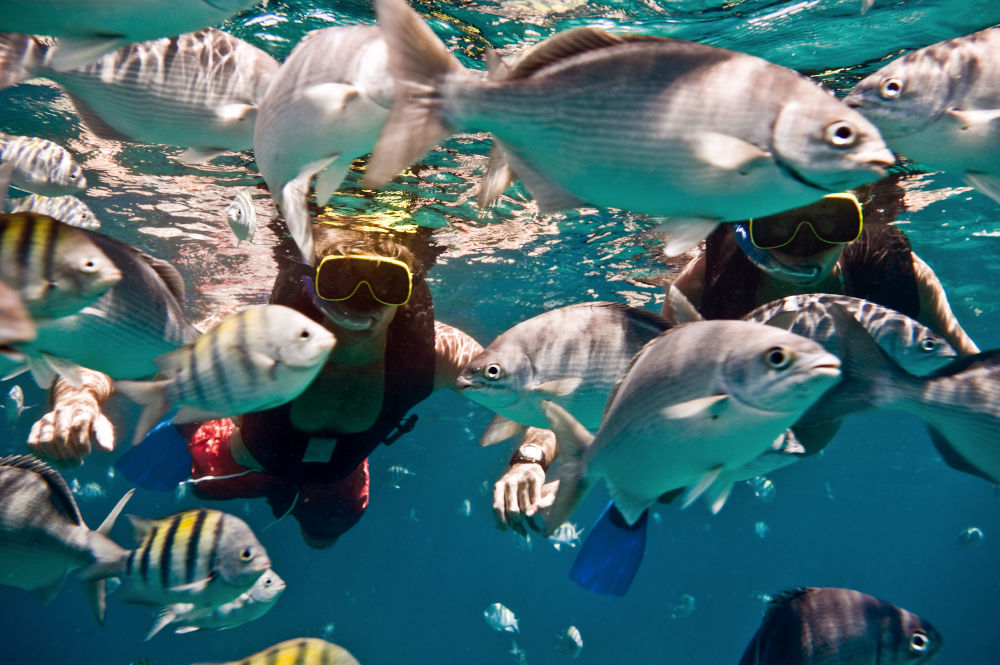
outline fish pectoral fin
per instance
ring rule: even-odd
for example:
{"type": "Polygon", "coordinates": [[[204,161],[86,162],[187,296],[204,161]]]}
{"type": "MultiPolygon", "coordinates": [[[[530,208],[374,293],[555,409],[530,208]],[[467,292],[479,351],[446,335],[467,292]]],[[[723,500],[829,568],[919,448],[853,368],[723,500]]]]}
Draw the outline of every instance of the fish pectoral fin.
{"type": "Polygon", "coordinates": [[[210,576],[189,583],[172,587],[167,590],[169,593],[192,594],[198,594],[204,591],[214,578],[210,576]]]}
{"type": "Polygon", "coordinates": [[[323,169],[317,173],[315,186],[316,202],[319,206],[327,203],[333,194],[340,186],[349,170],[350,164],[350,160],[346,159],[340,160],[341,155],[337,154],[332,159],[323,169]]]}
{"type": "Polygon", "coordinates": [[[159,610],[152,626],[143,641],[148,641],[176,618],[176,614],[173,605],[168,605],[159,610]]]}
{"type": "Polygon", "coordinates": [[[961,124],[962,131],[981,132],[991,131],[991,124],[1000,119],[1000,109],[989,109],[969,110],[949,109],[945,113],[961,124]]]}
{"type": "Polygon", "coordinates": [[[572,393],[580,386],[583,381],[583,377],[566,377],[568,378],[557,379],[541,383],[534,388],[534,391],[550,394],[554,396],[564,396],[572,393]]]}
{"type": "Polygon", "coordinates": [[[198,631],[200,627],[194,626],[183,626],[174,630],[174,634],[183,634],[198,631]]]}
{"type": "Polygon", "coordinates": [[[215,110],[215,116],[222,121],[228,123],[236,123],[246,121],[251,114],[256,112],[257,106],[252,104],[234,103],[222,105],[215,110]]]}
{"type": "Polygon", "coordinates": [[[661,414],[668,419],[684,419],[703,416],[708,417],[716,417],[724,411],[729,403],[729,394],[719,394],[695,399],[670,405],[661,410],[661,414]]]}
{"type": "Polygon", "coordinates": [[[649,507],[655,503],[656,498],[650,499],[645,499],[638,497],[608,483],[608,487],[609,495],[615,507],[625,519],[630,526],[635,525],[649,507]]]}
{"type": "Polygon", "coordinates": [[[498,140],[494,139],[494,143],[491,149],[486,174],[482,180],[480,189],[477,199],[479,206],[484,209],[492,205],[506,190],[511,184],[516,176],[508,161],[504,148],[498,140]]]}
{"type": "Polygon", "coordinates": [[[1000,177],[995,176],[978,172],[965,172],[964,177],[965,181],[981,193],[1000,203],[1000,177]]]}
{"type": "Polygon", "coordinates": [[[682,509],[687,507],[701,496],[718,478],[722,470],[722,466],[720,465],[703,474],[695,485],[689,486],[682,501],[682,509]]]}
{"type": "Polygon", "coordinates": [[[512,150],[505,148],[504,153],[511,169],[529,191],[536,202],[540,213],[546,214],[568,209],[589,206],[589,203],[572,193],[567,191],[547,178],[531,166],[512,150]]]}
{"type": "Polygon", "coordinates": [[[719,474],[715,481],[705,490],[705,496],[708,501],[710,510],[713,514],[717,514],[722,508],[726,502],[731,492],[734,483],[733,472],[724,472],[719,474]]]}
{"type": "Polygon", "coordinates": [[[480,437],[478,444],[483,447],[492,445],[499,443],[515,436],[527,428],[523,425],[498,414],[496,414],[480,437]]]}
{"type": "Polygon", "coordinates": [[[693,218],[663,218],[659,225],[655,227],[654,232],[665,233],[667,236],[664,242],[663,253],[668,257],[678,256],[692,248],[711,233],[719,223],[719,219],[707,218],[691,217],[693,218]]]}
{"type": "Polygon", "coordinates": [[[57,41],[51,59],[47,64],[53,69],[59,72],[65,72],[79,68],[89,64],[103,56],[124,46],[128,42],[121,36],[97,36],[90,38],[60,37],[57,41]]]}
{"type": "Polygon", "coordinates": [[[343,110],[352,100],[360,98],[358,90],[355,85],[333,82],[327,82],[310,86],[301,91],[302,96],[329,114],[334,115],[343,110]]]}
{"type": "Polygon", "coordinates": [[[770,162],[773,154],[761,148],[740,138],[716,132],[701,132],[692,137],[694,155],[707,164],[720,169],[746,172],[765,162],[770,162]]]}

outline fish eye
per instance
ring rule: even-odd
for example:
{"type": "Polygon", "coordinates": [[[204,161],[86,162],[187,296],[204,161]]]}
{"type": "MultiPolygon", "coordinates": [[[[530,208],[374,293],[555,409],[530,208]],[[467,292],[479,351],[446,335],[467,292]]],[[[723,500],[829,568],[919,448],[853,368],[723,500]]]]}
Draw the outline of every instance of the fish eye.
{"type": "Polygon", "coordinates": [[[903,83],[901,79],[897,78],[889,78],[881,83],[879,90],[881,97],[888,100],[892,100],[898,98],[901,94],[903,90],[903,83]]]}
{"type": "Polygon", "coordinates": [[[98,269],[98,265],[95,259],[90,258],[84,260],[80,267],[80,270],[85,273],[95,273],[98,269]]]}
{"type": "Polygon", "coordinates": [[[299,338],[302,339],[308,339],[312,336],[311,335],[310,331],[307,329],[302,329],[299,333],[299,338]]]}
{"type": "Polygon", "coordinates": [[[485,378],[492,380],[498,380],[503,374],[503,368],[497,363],[489,363],[482,370],[485,378]]]}
{"type": "Polygon", "coordinates": [[[924,653],[930,646],[930,641],[927,635],[921,631],[917,631],[911,636],[909,644],[911,652],[924,653]]]}
{"type": "Polygon", "coordinates": [[[765,357],[766,361],[772,368],[780,370],[787,368],[791,364],[794,359],[794,354],[788,349],[781,347],[773,347],[766,353],[765,357]]]}
{"type": "Polygon", "coordinates": [[[240,552],[240,559],[244,561],[249,561],[253,558],[254,554],[251,548],[247,547],[240,552]]]}
{"type": "Polygon", "coordinates": [[[937,350],[938,345],[937,341],[931,338],[925,338],[920,342],[920,346],[921,350],[928,352],[932,352],[937,350]]]}
{"type": "Polygon", "coordinates": [[[825,134],[828,143],[836,147],[848,147],[854,145],[857,140],[857,133],[852,125],[845,121],[838,121],[832,123],[826,127],[825,134]]]}

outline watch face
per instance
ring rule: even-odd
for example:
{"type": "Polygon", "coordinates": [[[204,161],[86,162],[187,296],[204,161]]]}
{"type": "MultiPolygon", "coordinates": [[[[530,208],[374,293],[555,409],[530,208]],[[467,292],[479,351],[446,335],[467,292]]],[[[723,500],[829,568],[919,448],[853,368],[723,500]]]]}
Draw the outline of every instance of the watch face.
{"type": "Polygon", "coordinates": [[[526,459],[540,463],[543,457],[543,452],[540,446],[536,444],[524,444],[519,449],[520,456],[526,459]]]}

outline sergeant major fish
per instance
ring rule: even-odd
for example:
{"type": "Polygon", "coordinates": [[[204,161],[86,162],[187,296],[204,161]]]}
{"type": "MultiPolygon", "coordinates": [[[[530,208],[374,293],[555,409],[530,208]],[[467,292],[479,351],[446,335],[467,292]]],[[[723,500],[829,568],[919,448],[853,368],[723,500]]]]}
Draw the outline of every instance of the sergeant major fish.
{"type": "Polygon", "coordinates": [[[337,645],[318,638],[303,637],[285,641],[241,659],[222,663],[200,663],[194,665],[266,665],[292,663],[296,665],[359,665],[358,661],[345,649],[337,645]]]}
{"type": "Polygon", "coordinates": [[[76,193],[85,189],[87,184],[82,168],[77,164],[70,152],[61,146],[49,140],[36,137],[16,136],[0,133],[0,163],[9,163],[14,166],[10,185],[23,191],[50,196],[56,196],[76,193]]]}
{"type": "MultiPolygon", "coordinates": [[[[57,594],[66,575],[74,569],[100,567],[117,571],[128,552],[107,537],[118,515],[131,495],[131,491],[122,498],[96,532],[87,527],[69,488],[59,473],[36,458],[26,455],[14,455],[0,458],[0,584],[12,585],[29,591],[44,603],[50,602],[57,594]]],[[[105,607],[105,588],[103,579],[98,579],[91,586],[92,606],[99,622],[103,623],[105,607]]]]}
{"type": "Polygon", "coordinates": [[[248,307],[225,318],[216,328],[183,347],[157,358],[161,379],[147,382],[118,381],[117,390],[146,407],[135,429],[135,443],[174,405],[182,406],[173,423],[194,422],[264,410],[288,402],[297,396],[312,382],[334,347],[335,338],[325,327],[293,309],[280,305],[269,304],[248,307]]]}
{"type": "Polygon", "coordinates": [[[365,186],[378,187],[456,130],[492,132],[508,162],[545,213],[581,206],[611,207],[673,218],[668,253],[678,254],[706,236],[719,221],[756,217],[812,202],[824,191],[842,191],[879,178],[895,160],[872,124],[805,76],[753,56],[671,38],[611,34],[591,27],[559,33],[529,51],[498,80],[484,80],[464,68],[404,0],[376,0],[376,15],[388,46],[389,70],[396,82],[394,105],[366,170],[365,186]]]}
{"type": "Polygon", "coordinates": [[[894,60],[859,82],[844,99],[846,104],[858,110],[876,125],[894,150],[927,166],[956,173],[982,193],[1000,202],[1000,57],[1000,28],[994,27],[924,47],[894,60]]]}
{"type": "Polygon", "coordinates": [[[518,620],[513,612],[501,603],[494,603],[487,607],[483,614],[486,621],[494,630],[501,632],[519,632],[518,620]]]}
{"type": "Polygon", "coordinates": [[[942,645],[942,637],[926,620],[890,603],[852,589],[824,588],[798,588],[780,594],[770,602],[760,626],[739,661],[739,665],[866,665],[870,663],[885,665],[910,665],[931,663],[939,655],[942,645]]]}
{"type": "Polygon", "coordinates": [[[100,228],[101,224],[94,213],[84,202],[72,195],[49,197],[33,194],[27,197],[15,200],[10,207],[11,212],[33,212],[49,216],[71,226],[88,229],[95,229],[100,228]]]}
{"type": "Polygon", "coordinates": [[[236,516],[216,510],[199,508],[185,511],[157,520],[129,516],[136,534],[139,546],[113,565],[95,564],[80,576],[84,579],[114,575],[121,577],[123,587],[115,594],[126,602],[162,607],[177,603],[190,603],[199,607],[215,607],[234,600],[251,588],[258,579],[271,565],[267,552],[246,523],[236,516]]]}
{"type": "Polygon", "coordinates": [[[635,523],[644,511],[666,492],[687,487],[684,506],[704,494],[715,513],[722,507],[741,468],[767,450],[839,376],[840,361],[814,341],[763,324],[724,320],[691,322],[665,332],[642,348],[609,397],[600,428],[593,436],[563,408],[548,401],[543,405],[563,457],[558,490],[545,529],[551,534],[571,513],[595,480],[604,477],[615,506],[630,525],[635,523]]]}
{"type": "Polygon", "coordinates": [[[500,335],[466,365],[456,383],[461,394],[498,414],[481,437],[479,445],[490,445],[515,435],[528,426],[545,428],[549,426],[541,407],[542,400],[549,400],[565,408],[587,429],[597,430],[608,395],[635,355],[645,344],[670,327],[669,322],[646,310],[611,302],[594,302],[577,304],[551,310],[521,322],[500,335]]]}
{"type": "Polygon", "coordinates": [[[583,650],[583,642],[581,634],[578,628],[571,624],[565,631],[557,634],[556,639],[556,649],[568,657],[573,658],[577,658],[583,650]]]}
{"type": "Polygon", "coordinates": [[[257,227],[257,217],[250,192],[250,190],[243,190],[236,195],[226,210],[227,221],[237,239],[236,245],[237,247],[244,241],[252,243],[257,227]]]}
{"type": "Polygon", "coordinates": [[[272,570],[267,570],[260,576],[251,588],[234,600],[215,607],[200,607],[192,603],[181,603],[173,604],[161,609],[152,628],[144,639],[148,641],[166,626],[175,626],[174,633],[179,634],[210,628],[221,630],[234,628],[259,618],[269,611],[286,588],[285,582],[272,570]]]}

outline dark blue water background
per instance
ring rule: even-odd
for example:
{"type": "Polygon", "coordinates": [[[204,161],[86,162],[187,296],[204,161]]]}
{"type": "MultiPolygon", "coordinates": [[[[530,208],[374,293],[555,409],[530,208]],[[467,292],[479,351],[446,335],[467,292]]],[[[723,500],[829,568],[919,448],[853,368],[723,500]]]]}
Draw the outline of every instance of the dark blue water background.
{"type": "MultiPolygon", "coordinates": [[[[644,565],[626,598],[605,598],[582,591],[566,578],[574,553],[534,537],[530,549],[515,535],[495,530],[490,508],[492,484],[505,468],[510,444],[481,450],[475,442],[491,416],[486,410],[447,390],[420,405],[418,429],[397,444],[372,455],[372,503],[362,522],[329,551],[307,549],[293,520],[274,521],[262,500],[212,504],[242,516],[255,528],[289,587],[270,615],[238,629],[176,636],[167,632],[143,643],[153,616],[144,609],[110,600],[107,624],[97,627],[81,585],[72,578],[47,608],[19,589],[0,588],[0,664],[123,665],[143,656],[163,665],[236,660],[282,640],[304,635],[324,637],[348,647],[362,663],[513,664],[512,637],[532,664],[570,662],[553,648],[556,633],[575,623],[586,643],[578,663],[734,665],[762,616],[761,596],[799,585],[852,587],[893,601],[931,620],[946,638],[940,664],[994,664],[1000,603],[1000,499],[992,485],[944,466],[916,418],[889,413],[853,417],[825,453],[772,474],[777,496],[767,504],[741,483],[720,515],[712,517],[700,502],[685,511],[669,506],[655,508],[644,565]],[[501,601],[520,618],[520,635],[494,632],[482,618],[485,607],[501,601]],[[955,536],[969,525],[982,528],[987,537],[979,548],[960,549],[955,536]],[[687,618],[671,619],[674,604],[683,593],[695,597],[695,611],[687,618]],[[386,474],[392,464],[414,472],[395,488],[386,474]],[[754,531],[757,521],[770,527],[764,539],[754,531]]],[[[665,261],[648,220],[622,213],[580,211],[540,219],[522,196],[504,197],[495,216],[480,216],[472,201],[486,143],[480,138],[453,139],[427,158],[420,177],[404,177],[375,198],[349,186],[333,209],[370,214],[375,221],[411,218],[437,229],[435,241],[447,249],[431,273],[437,316],[486,343],[511,325],[550,308],[585,300],[622,300],[658,311],[662,282],[687,260],[665,261]]],[[[585,25],[694,39],[752,53],[815,76],[842,91],[890,55],[1000,22],[1000,2],[879,0],[862,16],[859,0],[797,2],[736,1],[557,3],[527,0],[472,3],[421,2],[416,6],[470,66],[477,66],[487,46],[512,50],[564,28],[585,25]]],[[[0,93],[0,131],[41,136],[67,144],[85,166],[92,186],[84,196],[109,232],[179,266],[188,284],[188,309],[196,322],[266,298],[273,273],[266,228],[255,246],[234,249],[223,211],[238,188],[258,182],[250,154],[228,156],[194,169],[170,159],[179,149],[100,142],[84,130],[56,88],[34,82],[0,93]]],[[[935,268],[963,325],[982,348],[1000,347],[1000,319],[995,292],[1000,282],[1000,208],[950,175],[932,173],[912,183],[902,221],[916,252],[935,268]]],[[[282,59],[304,32],[329,25],[374,20],[367,2],[272,2],[231,20],[225,27],[282,59]]],[[[108,474],[113,455],[97,455],[66,478],[82,487],[96,482],[105,496],[78,499],[89,525],[96,526],[129,484],[108,474]]],[[[126,512],[156,518],[197,504],[193,499],[139,490],[126,512]]],[[[45,411],[45,395],[21,378],[31,408],[13,428],[0,429],[7,453],[21,451],[30,423],[45,411]]],[[[578,510],[573,519],[587,530],[607,500],[601,487],[578,510]]],[[[116,398],[108,407],[124,441],[136,409],[116,398]]],[[[112,534],[122,544],[131,542],[131,529],[123,519],[112,534]]],[[[263,218],[269,204],[257,200],[263,218]]]]}

